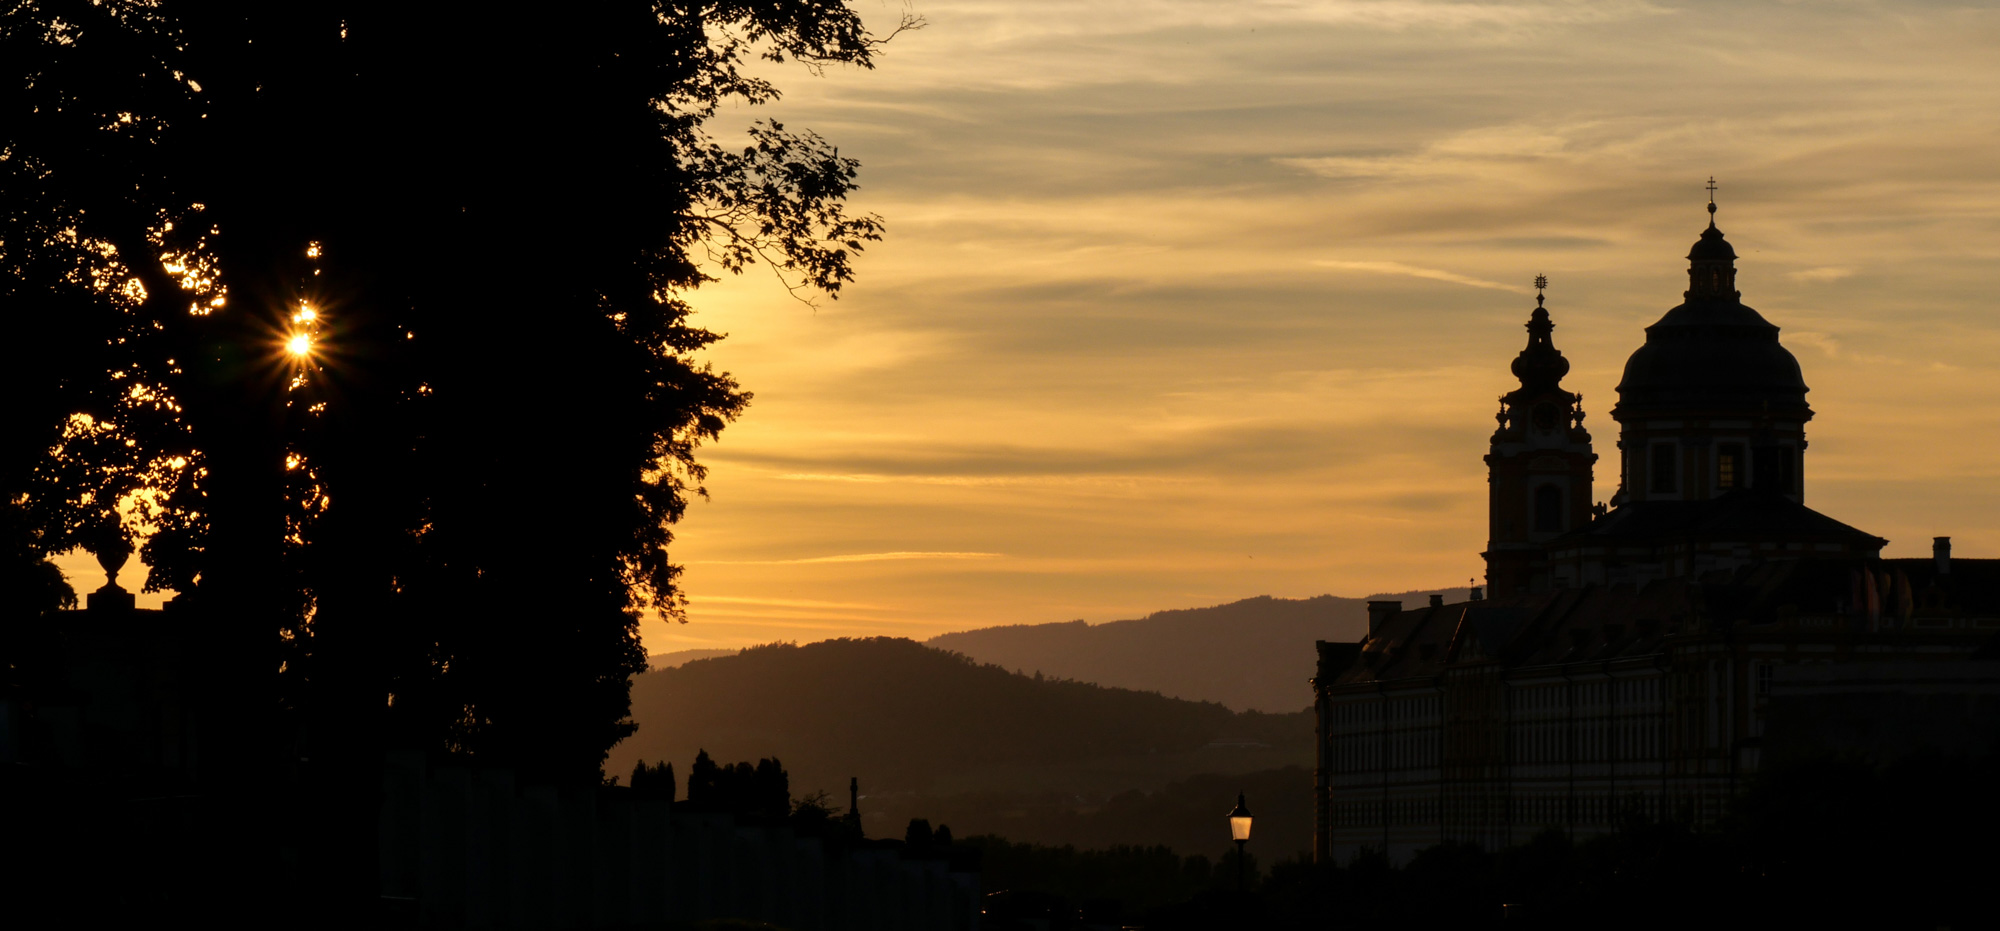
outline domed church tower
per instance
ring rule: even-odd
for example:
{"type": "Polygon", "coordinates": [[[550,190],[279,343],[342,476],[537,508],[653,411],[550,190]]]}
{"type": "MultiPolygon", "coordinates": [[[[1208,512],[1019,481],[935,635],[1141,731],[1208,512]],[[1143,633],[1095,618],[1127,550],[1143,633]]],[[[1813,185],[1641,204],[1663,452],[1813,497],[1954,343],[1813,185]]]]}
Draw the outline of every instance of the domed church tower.
{"type": "Polygon", "coordinates": [[[1620,424],[1620,489],[1612,504],[1658,501],[1701,501],[1744,488],[1777,493],[1803,504],[1802,459],[1805,423],[1813,417],[1799,363],[1778,341],[1779,328],[1742,303],[1736,285],[1735,253],[1715,224],[1711,186],[1710,223],[1688,255],[1690,284],[1684,302],[1646,329],[1646,343],[1628,359],[1611,416],[1620,424]]]}
{"type": "Polygon", "coordinates": [[[1527,325],[1528,343],[1511,365],[1521,387],[1501,397],[1498,421],[1485,461],[1489,468],[1489,542],[1485,554],[1488,587],[1496,596],[1543,588],[1547,580],[1545,543],[1590,523],[1594,454],[1589,433],[1583,426],[1582,398],[1560,385],[1571,365],[1551,341],[1554,326],[1543,304],[1546,277],[1536,277],[1537,304],[1527,325]]]}
{"type": "Polygon", "coordinates": [[[1802,460],[1805,424],[1813,417],[1798,360],[1778,342],[1779,329],[1741,302],[1735,279],[1735,253],[1715,224],[1711,186],[1710,222],[1689,254],[1689,287],[1682,302],[1646,329],[1646,342],[1628,358],[1611,416],[1620,424],[1620,487],[1609,510],[1580,529],[1546,544],[1543,571],[1531,578],[1530,589],[1694,577],[1764,561],[1806,556],[1875,558],[1887,541],[1814,511],[1803,504],[1802,460]]]}

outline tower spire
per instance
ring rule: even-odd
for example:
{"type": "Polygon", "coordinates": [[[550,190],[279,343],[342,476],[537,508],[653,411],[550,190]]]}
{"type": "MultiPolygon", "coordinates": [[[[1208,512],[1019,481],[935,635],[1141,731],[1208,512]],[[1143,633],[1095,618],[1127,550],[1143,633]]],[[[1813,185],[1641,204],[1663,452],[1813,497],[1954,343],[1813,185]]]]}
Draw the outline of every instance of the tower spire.
{"type": "Polygon", "coordinates": [[[1589,432],[1582,425],[1581,397],[1561,385],[1571,365],[1552,342],[1553,321],[1546,305],[1547,275],[1535,276],[1536,302],[1526,326],[1528,340],[1510,367],[1520,386],[1502,396],[1498,420],[1485,461],[1489,468],[1489,539],[1486,553],[1487,581],[1495,597],[1531,590],[1546,574],[1542,544],[1589,521],[1594,455],[1589,432]]]}
{"type": "Polygon", "coordinates": [[[1560,391],[1560,380],[1569,371],[1569,363],[1553,345],[1551,335],[1554,325],[1544,305],[1547,282],[1546,275],[1539,275],[1534,279],[1537,303],[1526,326],[1529,336],[1528,343],[1513,363],[1512,372],[1522,381],[1522,390],[1511,396],[1542,391],[1560,391]]]}

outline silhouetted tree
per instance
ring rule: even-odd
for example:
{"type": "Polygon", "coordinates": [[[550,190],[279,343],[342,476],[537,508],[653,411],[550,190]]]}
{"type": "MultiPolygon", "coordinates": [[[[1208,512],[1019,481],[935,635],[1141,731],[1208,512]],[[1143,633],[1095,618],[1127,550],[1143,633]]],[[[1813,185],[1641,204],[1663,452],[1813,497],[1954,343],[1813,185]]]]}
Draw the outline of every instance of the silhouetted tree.
{"type": "Polygon", "coordinates": [[[699,751],[690,768],[687,784],[687,799],[692,805],[708,805],[715,801],[719,792],[719,769],[704,749],[699,751]]]}
{"type": "Polygon", "coordinates": [[[288,817],[308,860],[296,873],[340,888],[366,888],[369,814],[369,767],[385,742],[475,756],[537,780],[596,784],[606,749],[627,733],[628,676],[644,667],[635,629],[643,610],[680,614],[669,528],[703,484],[696,449],[742,411],[750,394],[692,357],[720,337],[692,323],[688,294],[715,274],[767,261],[790,288],[836,295],[880,221],[843,211],[858,166],[816,135],[761,122],[741,146],[712,138],[706,126],[723,105],[770,102],[778,88],[742,71],[749,57],[870,67],[877,43],[846,5],[805,0],[676,0],[569,4],[521,10],[358,0],[22,0],[0,17],[0,316],[9,328],[0,345],[0,500],[26,513],[36,555],[63,551],[124,511],[120,536],[147,529],[148,587],[179,589],[194,617],[204,771],[242,793],[272,793],[219,820],[249,843],[272,843],[266,819],[288,817]]]}
{"type": "Polygon", "coordinates": [[[54,564],[22,507],[0,501],[0,619],[0,682],[0,695],[15,699],[45,690],[56,671],[56,633],[49,618],[56,610],[75,606],[78,597],[54,564]]]}
{"type": "MultiPolygon", "coordinates": [[[[0,61],[12,72],[0,95],[0,309],[13,332],[0,345],[0,392],[11,400],[0,442],[0,497],[25,511],[43,552],[62,551],[123,505],[146,530],[151,588],[177,588],[210,619],[205,649],[238,709],[298,709],[309,759],[335,760],[379,739],[385,715],[404,738],[575,782],[592,780],[606,748],[626,733],[627,676],[644,664],[635,633],[640,610],[680,611],[668,531],[704,478],[694,453],[750,400],[732,379],[691,360],[719,336],[692,324],[686,296],[717,270],[770,262],[790,287],[836,295],[880,221],[843,212],[857,166],[815,135],[761,122],[743,146],[725,146],[704,128],[723,104],[769,102],[778,88],[741,70],[747,57],[870,66],[877,43],[847,6],[799,0],[579,4],[517,14],[359,0],[292,3],[43,1],[12,4],[0,18],[0,61]],[[285,352],[293,337],[312,344],[309,355],[285,352]]],[[[264,711],[242,710],[236,729],[270,730],[264,711]]]]}
{"type": "Polygon", "coordinates": [[[858,834],[850,834],[847,823],[833,805],[828,792],[817,791],[794,802],[791,814],[791,822],[802,835],[829,837],[853,837],[858,839],[858,834]]]}
{"type": "Polygon", "coordinates": [[[647,797],[660,798],[670,802],[674,801],[676,794],[676,782],[673,767],[670,762],[663,762],[649,766],[642,758],[636,762],[628,784],[634,791],[647,797]]]}
{"type": "Polygon", "coordinates": [[[907,825],[904,840],[906,848],[915,853],[928,853],[932,847],[933,839],[933,832],[928,820],[923,818],[912,818],[907,825]]]}
{"type": "Polygon", "coordinates": [[[791,814],[793,810],[789,789],[789,777],[779,760],[767,757],[754,764],[745,762],[723,765],[714,764],[705,751],[699,752],[690,770],[687,788],[687,802],[695,810],[781,817],[791,814]]]}

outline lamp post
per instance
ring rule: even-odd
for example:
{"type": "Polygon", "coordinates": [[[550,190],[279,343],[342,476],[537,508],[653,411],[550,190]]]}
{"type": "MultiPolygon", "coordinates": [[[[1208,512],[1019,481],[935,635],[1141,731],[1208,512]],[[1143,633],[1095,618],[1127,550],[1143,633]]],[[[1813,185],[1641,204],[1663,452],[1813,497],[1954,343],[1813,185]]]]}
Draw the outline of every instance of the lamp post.
{"type": "Polygon", "coordinates": [[[1244,859],[1244,848],[1250,836],[1252,824],[1252,815],[1246,804],[1244,795],[1239,792],[1239,798],[1235,807],[1228,815],[1232,839],[1238,847],[1239,856],[1238,861],[1239,892],[1246,892],[1244,859]]]}

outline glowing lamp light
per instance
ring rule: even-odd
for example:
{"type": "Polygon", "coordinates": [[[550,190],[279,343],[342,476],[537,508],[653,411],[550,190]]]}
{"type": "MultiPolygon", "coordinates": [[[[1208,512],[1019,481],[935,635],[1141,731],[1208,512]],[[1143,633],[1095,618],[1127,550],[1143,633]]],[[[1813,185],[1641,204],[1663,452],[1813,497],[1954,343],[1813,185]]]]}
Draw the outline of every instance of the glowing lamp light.
{"type": "Polygon", "coordinates": [[[316,311],[310,307],[302,305],[300,309],[293,319],[299,322],[310,322],[316,320],[317,316],[316,311]]]}
{"type": "Polygon", "coordinates": [[[295,356],[304,357],[310,355],[312,348],[312,340],[307,334],[298,334],[291,337],[286,343],[286,348],[289,353],[295,356]]]}

